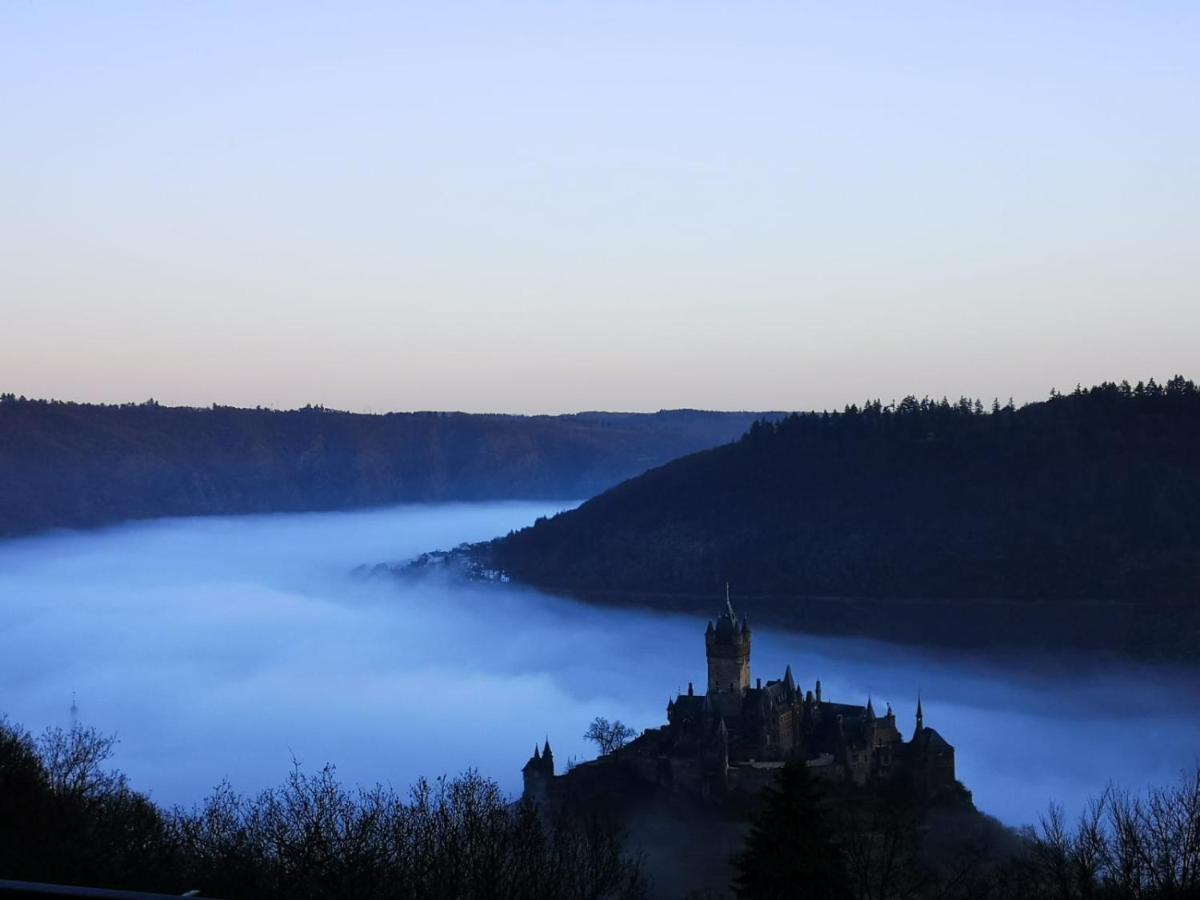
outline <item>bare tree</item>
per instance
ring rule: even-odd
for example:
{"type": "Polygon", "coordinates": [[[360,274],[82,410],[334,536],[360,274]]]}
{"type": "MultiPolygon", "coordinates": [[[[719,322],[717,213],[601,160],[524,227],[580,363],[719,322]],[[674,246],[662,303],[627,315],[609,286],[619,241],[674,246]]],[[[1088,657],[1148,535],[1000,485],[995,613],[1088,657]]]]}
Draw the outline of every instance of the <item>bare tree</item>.
{"type": "Polygon", "coordinates": [[[636,735],[636,731],[618,720],[610,723],[605,717],[596,717],[592,722],[583,737],[597,744],[601,756],[606,756],[622,748],[636,735]]]}
{"type": "Polygon", "coordinates": [[[104,764],[112,757],[117,740],[115,736],[103,734],[93,727],[85,727],[75,723],[68,729],[57,727],[47,728],[40,738],[37,747],[52,789],[57,794],[84,800],[97,800],[128,790],[126,778],[120,771],[105,768],[104,764]]]}
{"type": "Polygon", "coordinates": [[[1031,886],[1025,892],[1030,896],[1082,900],[1094,897],[1134,898],[1179,898],[1200,896],[1200,769],[1173,786],[1154,788],[1142,796],[1112,787],[1086,809],[1073,830],[1066,825],[1061,809],[1053,806],[1038,831],[1029,837],[1031,886]]]}

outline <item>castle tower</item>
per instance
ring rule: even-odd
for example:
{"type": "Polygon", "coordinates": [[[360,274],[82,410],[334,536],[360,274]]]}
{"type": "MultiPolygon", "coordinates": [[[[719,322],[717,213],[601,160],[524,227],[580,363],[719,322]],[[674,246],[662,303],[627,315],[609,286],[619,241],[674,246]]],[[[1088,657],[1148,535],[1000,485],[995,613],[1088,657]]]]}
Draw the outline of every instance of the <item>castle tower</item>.
{"type": "Polygon", "coordinates": [[[710,621],[706,630],[705,638],[708,669],[708,693],[735,693],[740,696],[748,690],[751,682],[750,665],[751,636],[748,622],[738,619],[732,608],[727,584],[726,605],[714,624],[710,621]]]}
{"type": "Polygon", "coordinates": [[[549,785],[554,777],[554,766],[553,755],[547,738],[544,748],[544,752],[539,753],[539,749],[535,743],[533,755],[522,769],[524,796],[536,804],[543,804],[547,801],[549,785]]]}

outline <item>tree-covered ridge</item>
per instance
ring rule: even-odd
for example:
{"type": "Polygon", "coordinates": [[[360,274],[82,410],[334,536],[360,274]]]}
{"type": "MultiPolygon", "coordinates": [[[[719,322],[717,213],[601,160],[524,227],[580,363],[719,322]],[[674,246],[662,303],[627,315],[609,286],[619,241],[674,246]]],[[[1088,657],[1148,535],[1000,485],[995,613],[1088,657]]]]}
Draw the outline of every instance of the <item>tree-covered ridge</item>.
{"type": "Polygon", "coordinates": [[[891,405],[873,401],[838,412],[792,415],[776,422],[757,422],[739,442],[680,459],[626,482],[578,508],[477,549],[476,555],[518,579],[554,590],[709,595],[729,580],[744,593],[785,596],[1039,600],[1190,601],[1200,595],[1200,389],[1178,376],[1165,384],[1107,383],[1022,407],[962,399],[955,403],[910,397],[891,405]]]}
{"type": "Polygon", "coordinates": [[[591,413],[557,416],[482,415],[430,412],[365,415],[311,407],[295,410],[167,407],[154,402],[110,406],[31,400],[0,393],[0,536],[54,527],[78,527],[126,519],[165,516],[338,509],[414,501],[582,498],[669,459],[738,438],[761,413],[723,413],[679,409],[651,414],[591,413]]]}

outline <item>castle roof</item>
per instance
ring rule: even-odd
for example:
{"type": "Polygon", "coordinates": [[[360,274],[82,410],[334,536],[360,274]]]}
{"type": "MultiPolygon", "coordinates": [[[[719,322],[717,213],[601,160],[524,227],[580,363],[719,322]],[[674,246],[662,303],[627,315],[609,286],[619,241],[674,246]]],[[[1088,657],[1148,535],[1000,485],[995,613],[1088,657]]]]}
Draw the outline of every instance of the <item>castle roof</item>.
{"type": "Polygon", "coordinates": [[[953,750],[953,746],[948,743],[936,730],[930,727],[925,727],[916,733],[910,743],[912,747],[920,752],[931,753],[939,753],[949,750],[953,750]]]}
{"type": "Polygon", "coordinates": [[[716,636],[720,639],[732,639],[735,635],[744,633],[748,630],[746,624],[739,620],[733,609],[730,598],[728,585],[726,585],[726,602],[724,608],[717,617],[715,627],[716,636]]]}
{"type": "Polygon", "coordinates": [[[705,707],[705,703],[706,695],[687,695],[681,694],[676,699],[674,705],[674,713],[679,717],[687,718],[700,715],[705,707]]]}
{"type": "Polygon", "coordinates": [[[772,700],[777,701],[782,701],[788,698],[789,690],[789,686],[786,682],[780,681],[768,683],[762,690],[763,694],[772,700]]]}
{"type": "Polygon", "coordinates": [[[539,754],[538,746],[535,744],[534,750],[533,754],[522,769],[522,772],[527,772],[533,769],[541,769],[543,766],[543,762],[539,754]]]}
{"type": "Polygon", "coordinates": [[[740,631],[739,623],[731,608],[727,608],[727,610],[721,613],[716,622],[715,632],[718,638],[731,638],[740,631]]]}
{"type": "Polygon", "coordinates": [[[829,701],[821,701],[820,708],[823,713],[831,715],[842,715],[847,721],[858,718],[864,715],[864,708],[859,705],[838,703],[829,701]]]}

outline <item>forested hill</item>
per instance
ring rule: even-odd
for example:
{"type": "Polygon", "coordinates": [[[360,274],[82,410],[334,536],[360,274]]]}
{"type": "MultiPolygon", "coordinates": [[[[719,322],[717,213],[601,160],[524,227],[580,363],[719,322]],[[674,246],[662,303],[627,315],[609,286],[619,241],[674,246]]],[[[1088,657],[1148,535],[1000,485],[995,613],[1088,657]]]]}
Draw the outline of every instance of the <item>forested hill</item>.
{"type": "Polygon", "coordinates": [[[53,527],[78,527],[126,519],[163,516],[336,509],[410,501],[585,498],[671,458],[737,439],[762,413],[720,413],[683,410],[644,414],[592,413],[558,416],[473,415],[457,413],[402,413],[363,415],[312,408],[290,411],[220,407],[200,409],[145,404],[113,406],[27,400],[0,394],[0,536],[53,527]]]}
{"type": "MultiPolygon", "coordinates": [[[[619,597],[705,612],[728,580],[736,593],[770,597],[751,604],[795,621],[799,616],[786,597],[1055,601],[1200,602],[1200,393],[1192,383],[1177,377],[1164,386],[1107,384],[1018,408],[907,399],[895,406],[870,403],[838,413],[793,415],[778,422],[756,424],[740,441],[672,462],[619,485],[576,509],[475,549],[474,556],[524,582],[554,590],[619,597]]],[[[873,614],[887,605],[867,603],[856,615],[873,614]]],[[[834,630],[856,630],[852,621],[842,621],[834,630]]]]}

